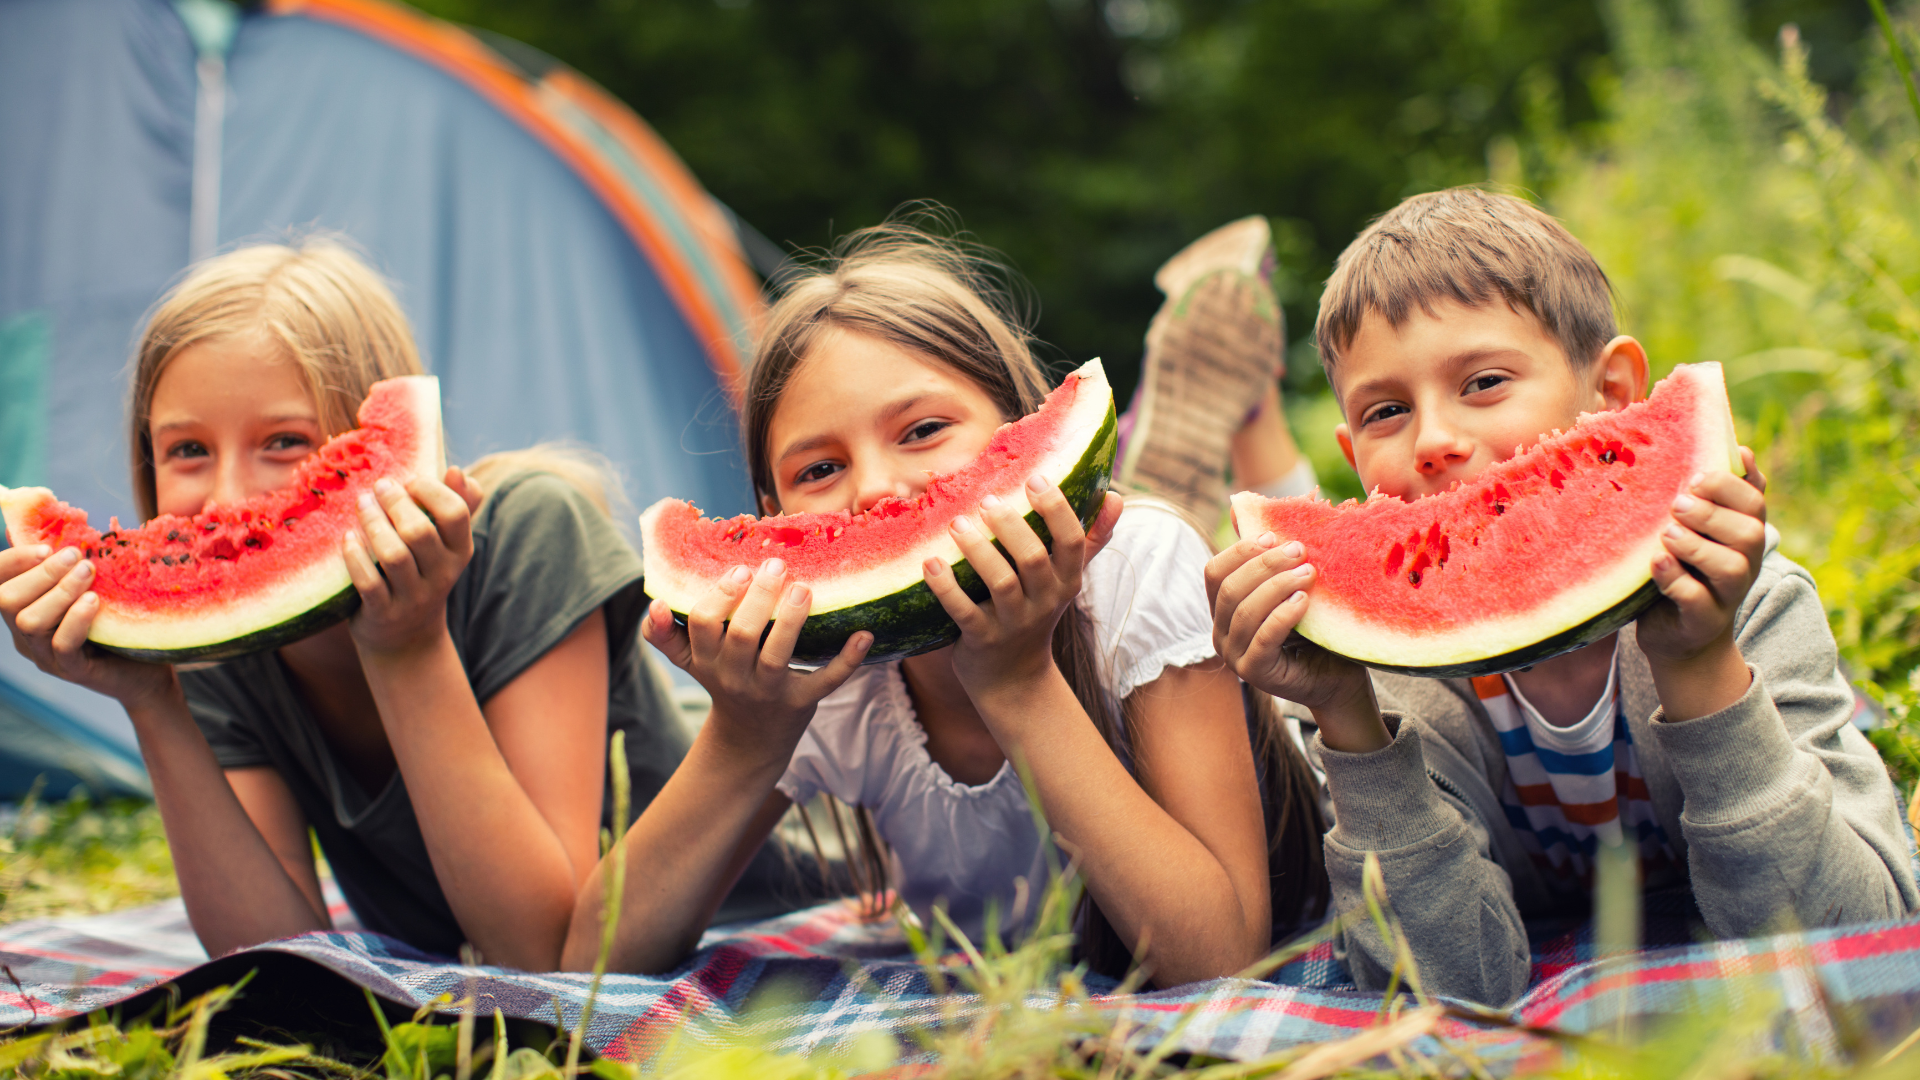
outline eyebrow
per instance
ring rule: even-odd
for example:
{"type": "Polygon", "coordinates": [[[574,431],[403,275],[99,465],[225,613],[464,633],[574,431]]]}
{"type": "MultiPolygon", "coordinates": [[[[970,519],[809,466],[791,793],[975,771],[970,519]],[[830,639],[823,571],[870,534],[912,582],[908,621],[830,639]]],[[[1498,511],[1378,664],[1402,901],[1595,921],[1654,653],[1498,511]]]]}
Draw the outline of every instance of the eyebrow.
{"type": "MultiPolygon", "coordinates": [[[[1524,351],[1506,346],[1489,346],[1464,350],[1448,357],[1440,364],[1446,369],[1457,369],[1487,358],[1518,353],[1525,356],[1524,351]]],[[[1370,380],[1348,389],[1345,395],[1356,395],[1364,398],[1380,392],[1388,392],[1400,389],[1398,380],[1391,377],[1370,380]]]]}
{"type": "MultiPolygon", "coordinates": [[[[834,441],[832,436],[818,435],[796,441],[783,449],[775,459],[783,461],[794,455],[813,451],[834,441]]],[[[891,420],[911,410],[927,398],[928,394],[916,394],[886,406],[880,412],[881,420],[891,420]]]]}
{"type": "MultiPolygon", "coordinates": [[[[295,413],[293,414],[278,414],[264,418],[264,425],[269,426],[291,423],[309,423],[317,425],[319,421],[317,416],[309,413],[295,413]]],[[[160,425],[153,429],[155,435],[165,434],[178,430],[198,426],[204,422],[196,418],[183,419],[160,425]]]]}

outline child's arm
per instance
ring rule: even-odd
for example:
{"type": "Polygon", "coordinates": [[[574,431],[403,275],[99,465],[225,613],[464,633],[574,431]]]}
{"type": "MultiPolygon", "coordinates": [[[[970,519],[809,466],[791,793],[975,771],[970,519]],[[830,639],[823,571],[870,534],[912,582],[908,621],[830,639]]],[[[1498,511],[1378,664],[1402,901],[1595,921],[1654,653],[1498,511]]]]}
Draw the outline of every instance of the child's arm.
{"type": "MultiPolygon", "coordinates": [[[[1266,954],[1271,931],[1264,835],[1238,683],[1220,666],[1176,670],[1143,701],[1145,740],[1137,749],[1150,764],[1137,783],[1102,739],[1054,662],[1050,645],[1055,624],[1079,593],[1082,571],[1093,547],[1060,490],[1038,480],[1027,491],[1054,539],[1051,553],[1017,512],[1005,505],[983,507],[983,524],[962,517],[954,523],[953,537],[992,594],[985,605],[969,600],[946,565],[934,559],[926,567],[929,584],[963,633],[953,652],[953,669],[1006,755],[1028,766],[1051,825],[1064,848],[1079,862],[1089,890],[1123,941],[1151,970],[1156,984],[1170,985],[1239,972],[1266,954]],[[1188,740],[1168,736],[1170,711],[1188,740]],[[1007,556],[995,549],[989,535],[999,537],[1007,556]]],[[[1119,499],[1112,496],[1093,528],[1096,543],[1104,541],[1118,515],[1119,499]]]]}
{"type": "Polygon", "coordinates": [[[1909,865],[1896,797],[1878,756],[1849,722],[1854,705],[1823,610],[1810,579],[1790,565],[1764,567],[1764,486],[1749,451],[1743,450],[1751,483],[1720,471],[1700,479],[1675,507],[1676,529],[1654,574],[1668,600],[1640,618],[1635,641],[1646,655],[1662,705],[1651,730],[1685,798],[1681,820],[1695,898],[1710,929],[1723,936],[1744,935],[1792,926],[1832,925],[1904,917],[1920,904],[1909,865]],[[1676,565],[1680,560],[1697,570],[1698,578],[1676,565]]]}
{"type": "MultiPolygon", "coordinates": [[[[654,973],[668,970],[693,948],[728,891],[790,804],[776,788],[819,702],[852,675],[872,643],[872,634],[856,632],[833,661],[814,673],[790,670],[789,661],[812,599],[804,584],[787,587],[782,560],[771,559],[754,572],[739,566],[689,612],[687,628],[676,628],[667,605],[656,601],[643,620],[643,636],[708,689],[714,704],[685,759],[621,841],[626,859],[625,885],[610,962],[612,970],[654,973]]],[[[580,888],[561,963],[566,970],[590,970],[601,943],[605,859],[580,888]]]]}
{"type": "MultiPolygon", "coordinates": [[[[192,715],[171,666],[138,663],[86,648],[86,637],[100,608],[97,596],[89,591],[93,568],[75,550],[15,549],[0,551],[0,609],[18,650],[45,672],[120,700],[134,726],[165,828],[190,922],[210,955],[218,956],[240,947],[329,926],[316,886],[310,895],[290,873],[229,784],[192,715]]],[[[300,843],[305,843],[305,827],[299,824],[300,843]]]]}
{"type": "Polygon", "coordinates": [[[1402,716],[1381,714],[1367,671],[1292,634],[1310,602],[1307,591],[1315,573],[1297,544],[1278,545],[1271,533],[1238,542],[1209,561],[1206,583],[1214,603],[1216,648],[1248,683],[1312,710],[1336,820],[1324,847],[1334,912],[1348,917],[1336,944],[1359,986],[1383,989],[1396,962],[1397,943],[1383,938],[1365,914],[1362,874],[1369,853],[1378,860],[1389,900],[1429,991],[1497,1004],[1513,1000],[1525,988],[1530,966],[1528,943],[1508,877],[1491,856],[1489,836],[1498,807],[1477,807],[1433,783],[1428,772],[1452,765],[1444,747],[1402,716]]]}
{"type": "Polygon", "coordinates": [[[363,605],[348,624],[438,881],[462,931],[488,962],[530,970],[552,970],[559,960],[576,889],[594,863],[603,791],[609,669],[604,616],[597,610],[481,706],[447,627],[446,600],[473,553],[470,513],[477,499],[458,470],[449,470],[444,483],[418,478],[404,488],[383,480],[361,505],[362,532],[345,538],[346,560],[363,605]]]}

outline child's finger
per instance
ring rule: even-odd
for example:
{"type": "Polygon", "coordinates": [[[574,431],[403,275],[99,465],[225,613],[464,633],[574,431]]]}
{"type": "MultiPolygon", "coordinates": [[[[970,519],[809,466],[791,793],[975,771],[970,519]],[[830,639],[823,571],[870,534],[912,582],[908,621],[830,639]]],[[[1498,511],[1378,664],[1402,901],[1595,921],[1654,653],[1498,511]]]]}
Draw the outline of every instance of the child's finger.
{"type": "MultiPolygon", "coordinates": [[[[1675,523],[1703,537],[1741,553],[1745,558],[1758,559],[1765,545],[1765,525],[1760,519],[1716,504],[1708,500],[1683,495],[1675,499],[1673,517],[1675,523]]],[[[1753,494],[1749,487],[1746,492],[1753,494]]]]}
{"type": "Polygon", "coordinates": [[[1752,449],[1741,445],[1740,450],[1741,459],[1745,469],[1744,480],[1762,494],[1766,491],[1767,481],[1764,475],[1758,468],[1756,455],[1752,449]]]}
{"type": "Polygon", "coordinates": [[[1046,545],[1022,514],[1016,513],[1012,506],[991,495],[982,501],[982,520],[989,532],[998,539],[1009,561],[1020,576],[1023,592],[1043,587],[1046,579],[1052,575],[1054,568],[1046,545]]]}
{"type": "MultiPolygon", "coordinates": [[[[1087,537],[1072,506],[1058,487],[1036,473],[1026,484],[1030,504],[1038,511],[1050,534],[1052,542],[1050,560],[1055,573],[1062,581],[1077,582],[1086,560],[1087,537]]],[[[1008,550],[1014,553],[1023,573],[1027,573],[1027,564],[1010,545],[1008,550]]]]}
{"type": "Polygon", "coordinates": [[[687,632],[675,624],[670,607],[664,601],[653,600],[642,618],[642,630],[643,638],[666,656],[668,660],[684,670],[689,670],[692,662],[692,652],[687,632]]]}
{"type": "Polygon", "coordinates": [[[1751,564],[1746,557],[1737,551],[1712,541],[1677,524],[1670,525],[1662,539],[1668,553],[1706,577],[1716,593],[1734,604],[1743,596],[1751,564]]]}
{"type": "MultiPolygon", "coordinates": [[[[14,624],[18,632],[30,637],[50,637],[62,622],[73,604],[93,584],[94,572],[91,562],[77,558],[78,552],[72,548],[75,559],[64,561],[65,572],[54,584],[15,615],[14,624]]],[[[56,557],[56,565],[63,561],[56,557]]]]}
{"type": "Polygon", "coordinates": [[[815,702],[837,689],[862,663],[874,640],[873,635],[866,631],[859,631],[852,635],[833,660],[823,667],[803,677],[808,699],[815,702]]]}
{"type": "Polygon", "coordinates": [[[364,602],[373,607],[383,603],[389,598],[388,585],[371,555],[366,549],[358,534],[350,532],[344,535],[342,551],[350,579],[364,602]]]}
{"type": "Polygon", "coordinates": [[[0,590],[15,578],[27,573],[35,568],[51,555],[51,548],[45,545],[35,545],[27,547],[11,547],[0,551],[0,590]]]}
{"type": "Polygon", "coordinates": [[[1288,570],[1277,573],[1247,595],[1229,619],[1223,642],[1233,651],[1227,655],[1239,655],[1251,648],[1256,637],[1277,612],[1283,615],[1289,604],[1298,607],[1284,627],[1288,633],[1304,613],[1306,591],[1315,577],[1316,570],[1310,563],[1303,563],[1288,570]]]}
{"type": "Polygon", "coordinates": [[[470,553],[471,535],[470,509],[466,500],[457,492],[444,484],[416,477],[405,486],[405,493],[417,507],[416,513],[424,511],[444,548],[463,557],[470,553]]]}
{"type": "MultiPolygon", "coordinates": [[[[1213,590],[1216,596],[1214,605],[1216,634],[1224,638],[1231,636],[1231,624],[1237,610],[1259,589],[1277,577],[1298,568],[1305,562],[1305,548],[1296,540],[1260,551],[1257,556],[1244,562],[1213,590]]],[[[1258,539],[1271,538],[1269,534],[1258,539]]]]}
{"type": "Polygon", "coordinates": [[[978,523],[968,516],[963,515],[954,519],[950,526],[950,533],[975,572],[986,586],[993,601],[1000,604],[1010,604],[1022,598],[1023,593],[1018,572],[996,548],[978,523]]]}
{"type": "Polygon", "coordinates": [[[801,582],[788,585],[774,613],[772,627],[760,648],[759,663],[763,673],[770,675],[784,673],[790,665],[794,648],[811,606],[811,590],[801,582]]]}
{"type": "Polygon", "coordinates": [[[1728,511],[1754,519],[1764,525],[1766,513],[1765,495],[1743,479],[1723,471],[1716,471],[1698,478],[1690,485],[1689,490],[1676,499],[1676,510],[1680,499],[1692,498],[1712,504],[1728,511]]]}
{"type": "Polygon", "coordinates": [[[1216,605],[1224,583],[1246,563],[1278,545],[1277,540],[1270,531],[1257,537],[1240,540],[1212,557],[1206,564],[1204,575],[1210,605],[1216,605]]]}
{"type": "Polygon", "coordinates": [[[1713,603],[1714,597],[1705,585],[1691,575],[1671,553],[1664,553],[1655,557],[1652,569],[1653,579],[1663,595],[1679,607],[1683,614],[1701,605],[1713,603]]]}
{"type": "Polygon", "coordinates": [[[923,565],[924,576],[930,589],[963,634],[983,632],[987,625],[987,619],[980,607],[961,587],[951,569],[940,558],[928,558],[923,565]]]}
{"type": "Polygon", "coordinates": [[[725,665],[737,665],[743,670],[754,662],[761,650],[762,636],[785,590],[785,565],[783,560],[771,558],[762,563],[733,613],[721,644],[720,662],[725,665]]]}
{"type": "Polygon", "coordinates": [[[63,661],[63,666],[72,668],[76,661],[84,663],[83,650],[93,622],[101,609],[101,601],[98,594],[89,591],[79,596],[67,611],[51,638],[51,646],[56,659],[63,661]]]}
{"type": "Polygon", "coordinates": [[[1302,589],[1289,593],[1274,606],[1255,629],[1243,655],[1243,664],[1249,671],[1271,671],[1280,667],[1284,657],[1284,646],[1308,608],[1309,594],[1302,589]]]}
{"type": "Polygon", "coordinates": [[[450,466],[443,480],[446,486],[458,494],[466,505],[469,515],[477,512],[484,501],[485,494],[478,484],[457,467],[450,466]]]}
{"type": "Polygon", "coordinates": [[[434,523],[416,502],[407,489],[389,479],[383,478],[375,482],[375,497],[391,523],[394,533],[406,546],[416,565],[424,568],[438,562],[446,548],[434,523]]]}
{"type": "Polygon", "coordinates": [[[702,660],[709,660],[717,656],[721,648],[727,623],[754,574],[747,566],[736,566],[719,580],[713,589],[694,604],[688,615],[688,632],[692,657],[702,660]]]}
{"type": "Polygon", "coordinates": [[[358,499],[359,516],[366,549],[385,572],[390,584],[395,585],[410,576],[417,576],[412,551],[395,530],[385,511],[375,500],[373,495],[363,492],[358,499]]]}
{"type": "MultiPolygon", "coordinates": [[[[36,560],[26,557],[27,568],[0,581],[0,611],[14,617],[57,585],[81,558],[79,549],[69,547],[36,560]]],[[[29,551],[47,551],[43,545],[29,551]]]]}
{"type": "Polygon", "coordinates": [[[1124,509],[1124,498],[1117,493],[1110,491],[1105,493],[1101,507],[1094,520],[1087,530],[1087,542],[1084,552],[1084,559],[1089,562],[1109,543],[1124,509]]]}

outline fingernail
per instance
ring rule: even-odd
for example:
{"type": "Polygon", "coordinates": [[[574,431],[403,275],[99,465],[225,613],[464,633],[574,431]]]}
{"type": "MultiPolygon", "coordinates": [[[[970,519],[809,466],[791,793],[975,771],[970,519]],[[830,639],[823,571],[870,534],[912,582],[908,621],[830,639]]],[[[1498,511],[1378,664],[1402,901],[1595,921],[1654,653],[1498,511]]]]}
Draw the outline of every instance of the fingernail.
{"type": "Polygon", "coordinates": [[[64,568],[69,567],[78,562],[81,556],[79,550],[75,548],[65,548],[60,551],[54,559],[56,566],[64,568]]]}
{"type": "Polygon", "coordinates": [[[747,567],[743,565],[734,567],[729,576],[732,582],[742,586],[752,580],[753,572],[747,567]]]}
{"type": "Polygon", "coordinates": [[[972,533],[974,528],[969,518],[963,515],[954,519],[952,523],[953,531],[961,533],[972,533]]]}
{"type": "Polygon", "coordinates": [[[989,509],[997,508],[1000,504],[1000,501],[997,496],[988,493],[981,501],[981,507],[989,509]]]}
{"type": "Polygon", "coordinates": [[[767,559],[762,566],[762,571],[770,577],[776,577],[784,573],[785,567],[784,561],[776,557],[767,559]]]}
{"type": "Polygon", "coordinates": [[[1037,494],[1045,491],[1049,485],[1045,477],[1040,474],[1034,474],[1027,481],[1026,485],[1029,491],[1037,494]]]}
{"type": "Polygon", "coordinates": [[[1304,546],[1300,542],[1294,541],[1290,541],[1281,549],[1284,554],[1291,558],[1298,558],[1304,556],[1304,546]]]}
{"type": "Polygon", "coordinates": [[[930,578],[939,576],[944,567],[944,563],[940,560],[936,558],[928,558],[923,565],[923,569],[926,575],[930,578]]]}
{"type": "Polygon", "coordinates": [[[1682,492],[1673,499],[1672,507],[1675,512],[1686,512],[1694,507],[1696,500],[1691,496],[1682,492]]]}
{"type": "Polygon", "coordinates": [[[362,511],[369,512],[374,512],[377,508],[373,495],[363,492],[357,498],[358,505],[362,511]]]}
{"type": "Polygon", "coordinates": [[[1277,537],[1270,531],[1261,534],[1256,540],[1257,545],[1264,548],[1272,548],[1277,542],[1277,537]]]}
{"type": "Polygon", "coordinates": [[[1295,570],[1296,575],[1303,580],[1311,578],[1316,571],[1314,566],[1310,563],[1301,563],[1295,570]]]}
{"type": "Polygon", "coordinates": [[[46,545],[37,545],[29,549],[28,553],[31,557],[44,560],[52,553],[52,549],[46,545]]]}
{"type": "Polygon", "coordinates": [[[94,571],[94,566],[89,560],[78,564],[75,568],[81,578],[85,579],[91,577],[94,571]]]}
{"type": "Polygon", "coordinates": [[[809,606],[810,600],[810,591],[804,584],[796,584],[788,590],[787,602],[791,607],[800,608],[805,608],[809,606]]]}
{"type": "Polygon", "coordinates": [[[1676,523],[1670,523],[1665,530],[1665,535],[1670,538],[1677,540],[1685,539],[1686,534],[1680,526],[1676,523]]]}
{"type": "Polygon", "coordinates": [[[1687,482],[1687,488],[1690,490],[1703,482],[1705,477],[1705,473],[1694,473],[1687,482]]]}
{"type": "Polygon", "coordinates": [[[376,481],[374,487],[376,492],[383,495],[388,495],[392,494],[398,490],[398,485],[389,478],[382,477],[376,481]]]}

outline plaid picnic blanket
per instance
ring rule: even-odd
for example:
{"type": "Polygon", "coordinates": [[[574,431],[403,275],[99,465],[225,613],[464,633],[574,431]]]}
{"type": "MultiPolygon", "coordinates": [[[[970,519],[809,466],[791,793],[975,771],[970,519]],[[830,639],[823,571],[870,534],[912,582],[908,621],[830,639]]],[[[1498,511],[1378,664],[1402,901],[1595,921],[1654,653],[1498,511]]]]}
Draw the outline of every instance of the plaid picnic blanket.
{"type": "MultiPolygon", "coordinates": [[[[1493,1073],[1508,1073],[1557,1059],[1570,1035],[1609,1030],[1614,1024],[1762,1003],[1781,1042],[1832,1058],[1851,1045],[1890,1045],[1920,1024],[1920,918],[1899,922],[1703,944],[1672,944],[1605,961],[1594,960],[1591,932],[1580,925],[1536,938],[1535,987],[1504,1015],[1459,1007],[1411,1045],[1430,1056],[1467,1051],[1493,1073]]],[[[336,1008],[368,1028],[363,986],[404,1014],[443,995],[474,999],[479,1010],[572,1029],[587,998],[589,976],[464,966],[374,934],[344,931],[298,936],[208,962],[176,901],[102,916],[37,920],[0,927],[0,1024],[44,1022],[118,1004],[132,1009],[170,984],[188,997],[260,970],[242,1001],[311,1018],[336,1008]]],[[[866,923],[847,903],[831,903],[763,922],[715,929],[685,966],[666,976],[608,975],[586,1034],[586,1045],[613,1059],[645,1062],[677,1038],[716,1043],[746,1039],[767,1050],[842,1056],[870,1031],[897,1036],[908,1061],[919,1048],[909,1033],[968,1016],[974,1004],[962,994],[937,992],[925,968],[909,959],[902,931],[889,920],[866,923]],[[756,1009],[757,997],[775,993],[789,1005],[756,1009]]],[[[1128,1020],[1135,1044],[1152,1045],[1171,1033],[1180,1051],[1245,1061],[1306,1043],[1351,1037],[1381,1022],[1384,999],[1354,989],[1324,943],[1264,981],[1221,980],[1150,993],[1116,995],[1112,984],[1090,981],[1094,1008],[1128,1020]]],[[[1651,901],[1645,922],[1651,940],[1685,925],[1684,909],[1651,901]]]]}

